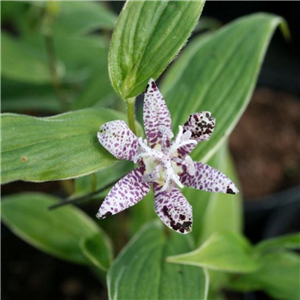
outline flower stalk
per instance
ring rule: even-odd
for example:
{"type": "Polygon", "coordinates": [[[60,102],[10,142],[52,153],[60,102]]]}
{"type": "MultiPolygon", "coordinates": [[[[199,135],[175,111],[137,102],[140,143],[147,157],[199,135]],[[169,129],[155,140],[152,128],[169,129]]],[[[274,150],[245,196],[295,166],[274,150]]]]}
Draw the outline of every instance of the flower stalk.
{"type": "Polygon", "coordinates": [[[135,97],[127,99],[127,114],[129,127],[134,134],[136,134],[135,117],[135,97]]]}

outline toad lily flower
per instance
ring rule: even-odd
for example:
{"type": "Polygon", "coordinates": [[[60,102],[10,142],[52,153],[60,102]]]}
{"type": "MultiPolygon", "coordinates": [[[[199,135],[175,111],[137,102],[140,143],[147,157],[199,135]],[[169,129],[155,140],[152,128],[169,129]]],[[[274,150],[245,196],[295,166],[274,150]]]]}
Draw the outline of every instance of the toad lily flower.
{"type": "Polygon", "coordinates": [[[178,189],[186,186],[210,192],[216,192],[236,194],[238,191],[234,184],[223,174],[210,166],[198,162],[194,162],[188,154],[195,148],[198,143],[209,139],[214,129],[215,121],[210,112],[201,112],[192,114],[184,125],[179,127],[178,135],[173,139],[170,114],[165,102],[152,78],[148,84],[145,94],[143,115],[145,130],[148,141],[137,137],[128,127],[124,121],[118,120],[106,123],[102,125],[97,135],[100,143],[112,154],[119,159],[131,160],[140,166],[118,181],[106,197],[97,214],[98,218],[103,219],[110,215],[118,213],[138,203],[150,190],[150,184],[153,184],[155,199],[155,211],[162,221],[171,229],[184,234],[191,231],[192,223],[192,207],[178,189]]]}

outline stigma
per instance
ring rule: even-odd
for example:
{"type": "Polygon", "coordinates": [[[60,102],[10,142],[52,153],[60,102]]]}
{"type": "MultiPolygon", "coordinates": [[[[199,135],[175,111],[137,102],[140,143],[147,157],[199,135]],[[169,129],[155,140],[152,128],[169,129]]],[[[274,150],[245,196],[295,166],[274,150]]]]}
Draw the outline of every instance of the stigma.
{"type": "Polygon", "coordinates": [[[147,141],[139,137],[139,149],[133,161],[135,162],[142,161],[145,167],[145,171],[142,180],[148,183],[156,183],[161,187],[160,192],[169,191],[176,185],[183,189],[183,185],[180,180],[180,175],[185,170],[191,175],[195,175],[194,163],[190,156],[186,155],[183,157],[179,153],[179,149],[187,145],[193,144],[197,144],[197,141],[191,139],[192,132],[188,131],[183,132],[183,127],[179,125],[179,130],[177,135],[172,142],[171,140],[174,135],[170,129],[160,125],[159,130],[161,134],[161,138],[152,149],[149,147],[147,141]]]}

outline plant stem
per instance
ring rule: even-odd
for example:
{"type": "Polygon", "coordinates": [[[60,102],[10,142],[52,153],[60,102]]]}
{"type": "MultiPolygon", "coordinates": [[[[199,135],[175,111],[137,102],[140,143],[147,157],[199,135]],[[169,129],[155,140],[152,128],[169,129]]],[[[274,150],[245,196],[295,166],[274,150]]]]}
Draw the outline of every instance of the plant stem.
{"type": "Polygon", "coordinates": [[[60,100],[63,110],[66,111],[68,107],[68,102],[63,91],[57,70],[57,61],[54,48],[53,41],[51,34],[47,34],[43,35],[45,36],[46,47],[49,63],[49,68],[51,76],[53,86],[57,95],[57,96],[60,100]]]}
{"type": "Polygon", "coordinates": [[[134,134],[136,134],[135,119],[135,97],[127,99],[127,112],[129,128],[131,129],[134,134]]]}
{"type": "Polygon", "coordinates": [[[97,190],[88,194],[72,199],[66,200],[62,200],[64,201],[55,204],[48,207],[49,210],[55,209],[69,204],[73,204],[85,201],[90,200],[91,197],[104,191],[108,188],[112,186],[117,183],[120,179],[117,180],[112,182],[97,190]]]}

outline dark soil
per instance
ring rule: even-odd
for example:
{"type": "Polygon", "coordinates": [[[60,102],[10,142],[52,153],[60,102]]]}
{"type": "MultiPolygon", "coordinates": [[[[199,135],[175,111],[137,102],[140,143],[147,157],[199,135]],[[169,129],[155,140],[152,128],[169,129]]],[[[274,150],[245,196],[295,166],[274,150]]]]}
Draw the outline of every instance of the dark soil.
{"type": "Polygon", "coordinates": [[[232,134],[230,140],[230,147],[241,183],[243,194],[245,199],[258,200],[262,197],[300,184],[300,100],[294,96],[286,93],[276,92],[266,88],[258,88],[254,94],[249,106],[240,120],[232,134]]]}

